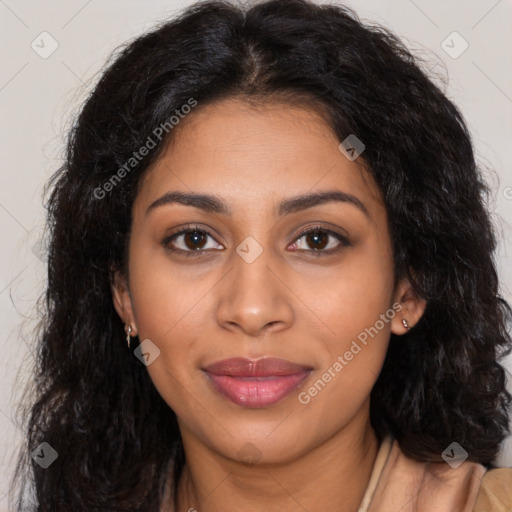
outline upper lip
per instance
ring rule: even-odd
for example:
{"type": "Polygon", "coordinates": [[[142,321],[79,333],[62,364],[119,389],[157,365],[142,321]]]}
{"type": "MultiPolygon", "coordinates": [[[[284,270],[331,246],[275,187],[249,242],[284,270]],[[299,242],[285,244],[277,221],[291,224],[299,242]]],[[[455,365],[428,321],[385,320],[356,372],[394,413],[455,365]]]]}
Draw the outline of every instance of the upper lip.
{"type": "Polygon", "coordinates": [[[218,361],[204,368],[206,372],[216,375],[223,375],[237,377],[257,377],[280,376],[293,375],[303,373],[313,368],[282,359],[269,357],[254,360],[241,357],[237,357],[218,361]]]}

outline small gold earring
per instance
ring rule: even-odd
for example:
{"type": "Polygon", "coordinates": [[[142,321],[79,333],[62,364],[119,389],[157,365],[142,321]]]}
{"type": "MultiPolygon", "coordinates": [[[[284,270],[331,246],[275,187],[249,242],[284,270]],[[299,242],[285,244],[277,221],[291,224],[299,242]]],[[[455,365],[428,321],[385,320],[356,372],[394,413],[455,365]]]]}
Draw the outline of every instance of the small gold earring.
{"type": "Polygon", "coordinates": [[[132,330],[132,329],[130,325],[128,325],[127,330],[127,335],[126,339],[129,350],[131,348],[130,346],[130,342],[131,338],[130,337],[132,330]]]}
{"type": "Polygon", "coordinates": [[[407,331],[409,328],[408,323],[406,319],[402,319],[402,323],[405,329],[406,327],[407,331]]]}

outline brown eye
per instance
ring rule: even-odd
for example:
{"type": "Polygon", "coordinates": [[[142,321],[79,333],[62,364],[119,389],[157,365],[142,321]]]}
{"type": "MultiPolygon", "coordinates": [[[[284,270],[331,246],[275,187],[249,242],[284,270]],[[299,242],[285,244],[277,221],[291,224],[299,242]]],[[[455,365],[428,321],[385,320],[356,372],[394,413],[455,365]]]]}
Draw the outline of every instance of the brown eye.
{"type": "Polygon", "coordinates": [[[303,251],[308,252],[316,256],[333,254],[350,245],[349,241],[345,236],[330,230],[320,227],[314,227],[303,232],[296,240],[293,245],[293,251],[303,251]]]}
{"type": "Polygon", "coordinates": [[[205,244],[207,236],[209,236],[199,231],[189,231],[183,235],[183,240],[186,247],[192,250],[202,249],[205,244]]]}
{"type": "Polygon", "coordinates": [[[329,235],[324,232],[316,231],[318,232],[311,232],[306,235],[306,241],[310,247],[316,250],[324,249],[328,242],[329,235]]]}
{"type": "Polygon", "coordinates": [[[203,229],[197,228],[187,227],[174,234],[168,236],[162,241],[162,245],[171,251],[184,254],[188,256],[193,255],[198,255],[209,250],[219,250],[224,248],[219,244],[208,247],[208,244],[212,245],[209,239],[214,240],[210,232],[203,229]]]}

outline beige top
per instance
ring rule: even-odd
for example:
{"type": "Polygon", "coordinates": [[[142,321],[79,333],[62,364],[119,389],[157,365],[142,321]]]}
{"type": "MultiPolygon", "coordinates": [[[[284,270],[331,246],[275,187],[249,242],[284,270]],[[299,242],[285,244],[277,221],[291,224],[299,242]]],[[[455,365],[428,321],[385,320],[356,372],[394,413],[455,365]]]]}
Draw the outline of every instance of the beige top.
{"type": "Polygon", "coordinates": [[[413,512],[512,512],[512,468],[500,468],[487,471],[483,465],[466,461],[454,470],[446,463],[422,463],[409,458],[401,451],[397,441],[388,437],[381,443],[367,487],[358,512],[388,512],[392,511],[413,512]]]}
{"type": "MultiPolygon", "coordinates": [[[[446,463],[422,463],[409,458],[401,450],[396,440],[387,437],[380,445],[368,484],[358,512],[512,512],[512,468],[499,468],[486,471],[485,467],[476,463],[466,461],[454,470],[446,463]]],[[[162,511],[169,510],[163,506],[171,502],[170,486],[168,484],[165,498],[162,502],[162,511]]]]}

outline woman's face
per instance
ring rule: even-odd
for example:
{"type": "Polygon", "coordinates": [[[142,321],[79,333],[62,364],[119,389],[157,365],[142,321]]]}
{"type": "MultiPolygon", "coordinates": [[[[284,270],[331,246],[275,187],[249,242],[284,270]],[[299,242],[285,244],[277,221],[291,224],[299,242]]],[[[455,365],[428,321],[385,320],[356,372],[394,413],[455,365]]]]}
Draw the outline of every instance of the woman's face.
{"type": "Polygon", "coordinates": [[[159,393],[177,415],[185,446],[199,446],[232,459],[257,459],[263,462],[290,461],[322,444],[334,435],[357,434],[368,426],[369,394],[383,364],[391,331],[403,334],[402,317],[413,323],[417,313],[400,309],[408,284],[403,282],[394,290],[393,261],[385,207],[380,192],[359,158],[352,161],[339,150],[339,142],[325,122],[314,112],[287,105],[268,104],[257,109],[233,98],[198,109],[183,120],[172,142],[142,182],[133,209],[133,221],[129,253],[129,295],[120,279],[114,286],[114,303],[123,320],[135,327],[140,340],[151,340],[147,370],[159,393]],[[253,361],[270,358],[285,360],[267,364],[253,361]],[[178,193],[183,194],[180,202],[167,195],[178,193]],[[178,231],[188,227],[192,231],[173,237],[178,231]],[[201,200],[186,197],[191,194],[203,196],[201,200]],[[310,235],[302,232],[317,227],[310,235]]]}

